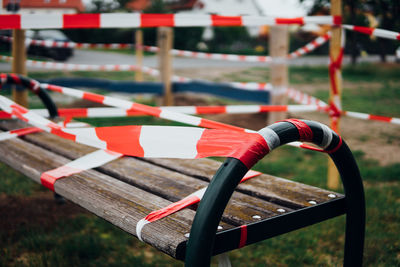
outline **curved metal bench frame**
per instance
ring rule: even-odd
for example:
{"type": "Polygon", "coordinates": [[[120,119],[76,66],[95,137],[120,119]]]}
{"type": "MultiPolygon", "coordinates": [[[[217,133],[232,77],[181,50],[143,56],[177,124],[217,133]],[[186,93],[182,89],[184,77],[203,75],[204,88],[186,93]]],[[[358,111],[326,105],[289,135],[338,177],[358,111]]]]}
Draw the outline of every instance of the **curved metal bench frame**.
{"type": "MultiPolygon", "coordinates": [[[[230,198],[240,181],[249,169],[240,160],[233,158],[228,158],[221,166],[212,179],[198,207],[191,230],[186,252],[185,263],[186,266],[209,266],[213,249],[214,242],[218,225],[220,221],[224,210],[230,198]]],[[[332,139],[325,151],[331,151],[329,154],[336,166],[340,174],[344,189],[345,195],[346,231],[344,257],[344,266],[362,266],[365,226],[365,204],[364,191],[361,176],[355,160],[349,148],[336,133],[329,129],[332,133],[332,139]]],[[[273,124],[267,127],[275,132],[279,137],[281,145],[291,142],[300,140],[300,134],[298,128],[291,122],[284,121],[273,124]]],[[[313,132],[313,140],[307,140],[317,145],[321,146],[323,142],[325,132],[327,127],[317,122],[303,120],[313,132]]]]}

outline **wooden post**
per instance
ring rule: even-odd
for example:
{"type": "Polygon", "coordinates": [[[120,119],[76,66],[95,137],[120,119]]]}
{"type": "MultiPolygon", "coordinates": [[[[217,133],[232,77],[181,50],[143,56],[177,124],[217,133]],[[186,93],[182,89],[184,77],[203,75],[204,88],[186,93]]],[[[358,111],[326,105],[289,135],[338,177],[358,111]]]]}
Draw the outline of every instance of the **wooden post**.
{"type": "Polygon", "coordinates": [[[173,37],[173,33],[172,28],[166,27],[159,27],[158,30],[158,34],[159,58],[159,68],[160,72],[161,80],[164,86],[164,98],[163,103],[165,106],[169,106],[173,105],[173,99],[171,79],[172,73],[172,57],[170,51],[172,48],[173,37]]]}
{"type": "MultiPolygon", "coordinates": [[[[331,60],[336,61],[339,56],[341,52],[341,34],[342,32],[340,27],[334,27],[332,30],[332,35],[330,43],[330,54],[331,60]]],[[[329,157],[328,166],[328,179],[327,184],[328,188],[333,189],[337,189],[339,186],[339,174],[332,160],[329,157]]],[[[342,16],[342,0],[331,0],[331,16],[342,16]]],[[[335,80],[338,92],[338,101],[341,101],[342,88],[341,69],[337,69],[334,74],[334,80],[335,80]]],[[[333,118],[331,117],[330,121],[332,129],[339,133],[339,118],[333,118]]],[[[333,101],[334,96],[333,92],[332,83],[330,85],[330,101],[333,101]]]]}
{"type": "MultiPolygon", "coordinates": [[[[136,61],[136,65],[140,68],[144,67],[143,66],[143,34],[142,30],[138,29],[135,32],[135,41],[136,61]]],[[[140,82],[144,81],[143,80],[143,73],[141,69],[139,69],[135,74],[135,81],[140,82]]]]}
{"type": "MultiPolygon", "coordinates": [[[[27,74],[25,62],[26,60],[25,35],[25,30],[14,29],[12,32],[13,33],[12,52],[12,58],[13,56],[12,65],[12,72],[18,74],[26,75],[27,74]]],[[[15,102],[23,106],[28,107],[28,91],[26,90],[20,91],[16,90],[16,87],[13,87],[12,92],[12,97],[15,102]]]]}
{"type": "MultiPolygon", "coordinates": [[[[278,61],[272,62],[270,72],[271,72],[270,79],[273,86],[273,90],[271,92],[271,105],[283,105],[287,104],[287,97],[282,91],[287,88],[288,84],[288,68],[285,60],[288,53],[288,42],[289,44],[288,26],[284,25],[277,26],[270,26],[269,47],[269,53],[271,57],[278,58],[278,61]]],[[[272,112],[268,114],[268,124],[270,124],[280,120],[286,119],[286,112],[272,112]]]]}

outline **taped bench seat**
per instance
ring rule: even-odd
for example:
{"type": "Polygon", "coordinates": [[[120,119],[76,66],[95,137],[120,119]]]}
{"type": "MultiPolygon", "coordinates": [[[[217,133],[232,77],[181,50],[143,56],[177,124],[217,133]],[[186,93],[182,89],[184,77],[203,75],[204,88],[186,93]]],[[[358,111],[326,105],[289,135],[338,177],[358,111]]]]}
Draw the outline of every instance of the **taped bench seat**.
{"type": "MultiPolygon", "coordinates": [[[[119,227],[136,237],[136,223],[151,212],[169,205],[206,186],[222,163],[207,159],[186,160],[168,159],[155,159],[123,157],[93,170],[86,171],[58,180],[55,184],[55,191],[59,194],[119,227]]],[[[318,188],[263,174],[239,185],[225,210],[216,236],[213,255],[218,254],[327,219],[345,213],[344,196],[339,194],[318,188]]],[[[63,165],[70,161],[94,151],[95,149],[43,132],[26,135],[22,138],[8,140],[0,144],[0,160],[39,183],[41,173],[63,165]]],[[[181,260],[185,259],[186,245],[195,213],[192,209],[187,208],[160,220],[146,225],[141,232],[144,241],[171,256],[181,260]]],[[[13,120],[0,122],[0,128],[4,131],[28,126],[22,122],[13,120]]]]}

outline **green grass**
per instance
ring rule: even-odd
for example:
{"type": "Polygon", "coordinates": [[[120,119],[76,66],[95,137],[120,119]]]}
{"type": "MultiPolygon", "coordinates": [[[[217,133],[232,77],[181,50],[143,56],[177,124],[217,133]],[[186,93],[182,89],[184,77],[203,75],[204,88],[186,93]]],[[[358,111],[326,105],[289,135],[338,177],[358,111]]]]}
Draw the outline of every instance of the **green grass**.
{"type": "MultiPolygon", "coordinates": [[[[180,266],[180,263],[144,244],[96,216],[78,212],[74,217],[61,217],[54,223],[45,227],[32,217],[30,223],[17,224],[15,232],[8,232],[0,227],[0,266],[180,266]]],[[[365,266],[400,266],[400,164],[380,165],[378,161],[367,159],[362,151],[354,151],[365,185],[367,215],[366,238],[364,257],[365,266]]],[[[343,216],[258,243],[229,253],[234,266],[341,266],[343,257],[344,233],[345,221],[343,216]]],[[[344,79],[349,87],[344,87],[344,107],[355,111],[400,116],[399,102],[400,96],[399,81],[400,83],[399,67],[392,67],[369,65],[362,65],[355,68],[346,67],[343,73],[344,79]]],[[[288,147],[278,149],[259,162],[254,168],[267,173],[324,188],[326,187],[327,155],[288,147]]],[[[0,201],[5,197],[21,198],[25,196],[32,198],[47,191],[27,178],[0,163],[0,201]]],[[[317,67],[293,67],[290,71],[291,84],[328,83],[327,68],[317,67]]],[[[97,126],[135,124],[178,125],[155,118],[141,117],[97,119],[84,119],[97,126]]],[[[380,137],[390,144],[398,143],[400,135],[391,134],[380,137]]],[[[132,79],[131,74],[109,73],[108,79],[132,79]]],[[[327,88],[316,89],[315,95],[325,100],[328,98],[327,88]]],[[[243,76],[259,75],[262,69],[253,69],[245,72],[243,76]]],[[[374,142],[367,133],[359,138],[364,142],[374,142]]],[[[49,73],[32,73],[36,77],[49,78],[49,73]]],[[[65,76],[61,71],[51,76],[65,76]]],[[[76,72],[67,75],[89,75],[76,72]]],[[[7,215],[0,212],[0,218],[7,215]]],[[[93,76],[104,74],[94,73],[93,76]]],[[[48,214],[50,220],[53,214],[48,214]]]]}

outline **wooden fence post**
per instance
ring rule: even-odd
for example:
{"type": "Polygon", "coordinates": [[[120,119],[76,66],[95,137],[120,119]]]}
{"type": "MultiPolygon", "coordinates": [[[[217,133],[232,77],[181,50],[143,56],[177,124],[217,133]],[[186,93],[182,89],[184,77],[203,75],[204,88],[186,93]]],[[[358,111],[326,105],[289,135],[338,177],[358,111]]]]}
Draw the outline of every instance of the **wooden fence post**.
{"type": "MultiPolygon", "coordinates": [[[[15,29],[12,32],[13,36],[12,49],[12,55],[13,59],[12,62],[12,72],[18,74],[27,75],[26,66],[26,59],[25,36],[25,30],[15,29]]],[[[28,91],[26,90],[21,91],[17,90],[15,86],[13,86],[12,93],[12,97],[15,102],[23,106],[28,107],[28,91]]]]}
{"type": "Polygon", "coordinates": [[[157,37],[159,49],[159,68],[160,72],[161,80],[164,86],[164,96],[163,105],[168,106],[173,105],[173,99],[171,79],[172,73],[172,57],[169,51],[172,49],[173,37],[173,32],[172,28],[168,27],[158,27],[158,35],[157,37]]]}
{"type": "MultiPolygon", "coordinates": [[[[331,60],[336,61],[339,56],[341,52],[341,37],[342,32],[340,27],[334,27],[332,30],[332,35],[330,43],[330,56],[331,60]]],[[[328,162],[328,179],[327,184],[328,188],[333,189],[337,189],[339,186],[339,174],[332,160],[329,157],[328,162]]],[[[337,101],[341,102],[342,86],[341,69],[337,69],[334,73],[334,79],[337,87],[338,95],[336,96],[338,99],[337,101]]],[[[331,0],[331,16],[342,16],[342,0],[331,0]]],[[[335,118],[331,117],[330,121],[330,125],[332,129],[339,133],[339,117],[335,118]]],[[[334,96],[333,92],[332,83],[330,85],[330,101],[333,101],[334,96]]]]}
{"type": "MultiPolygon", "coordinates": [[[[269,47],[269,53],[271,57],[279,59],[278,61],[272,62],[270,72],[271,73],[270,78],[273,89],[271,92],[271,98],[270,105],[283,105],[287,104],[287,99],[286,94],[283,93],[283,90],[287,88],[288,84],[288,69],[287,64],[285,60],[288,53],[289,36],[288,31],[288,26],[284,25],[277,26],[270,26],[269,47]]],[[[268,124],[271,124],[277,121],[281,120],[286,119],[286,112],[269,112],[268,115],[268,124]]]]}
{"type": "Polygon", "coordinates": [[[135,76],[135,81],[140,82],[144,81],[143,80],[143,73],[141,69],[143,66],[143,34],[142,30],[138,29],[135,32],[135,44],[136,60],[136,64],[140,69],[136,71],[135,76]]]}

